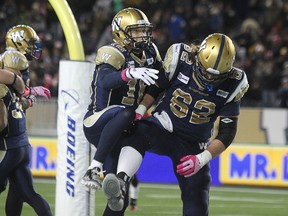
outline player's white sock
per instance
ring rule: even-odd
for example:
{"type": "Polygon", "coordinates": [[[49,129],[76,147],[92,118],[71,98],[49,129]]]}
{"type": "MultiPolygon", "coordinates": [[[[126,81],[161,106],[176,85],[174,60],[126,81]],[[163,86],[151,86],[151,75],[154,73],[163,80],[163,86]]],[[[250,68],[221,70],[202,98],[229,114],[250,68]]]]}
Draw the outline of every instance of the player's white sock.
{"type": "Polygon", "coordinates": [[[138,195],[140,190],[139,183],[135,188],[130,182],[130,187],[129,192],[130,196],[129,194],[130,198],[134,199],[138,199],[138,195]]]}
{"type": "Polygon", "coordinates": [[[122,172],[126,173],[129,177],[132,177],[138,170],[140,166],[143,159],[141,154],[136,150],[130,146],[126,146],[122,148],[120,153],[118,162],[117,173],[122,172]]]}
{"type": "Polygon", "coordinates": [[[88,169],[93,169],[95,167],[99,167],[102,171],[103,169],[103,163],[100,162],[93,159],[88,169]]]}

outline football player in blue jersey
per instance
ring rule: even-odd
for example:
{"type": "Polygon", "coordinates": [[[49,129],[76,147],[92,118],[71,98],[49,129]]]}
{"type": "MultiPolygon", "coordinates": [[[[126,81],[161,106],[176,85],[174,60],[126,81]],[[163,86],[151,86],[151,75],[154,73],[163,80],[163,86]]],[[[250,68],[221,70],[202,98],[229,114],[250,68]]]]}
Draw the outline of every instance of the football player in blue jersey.
{"type": "MultiPolygon", "coordinates": [[[[108,173],[112,172],[116,173],[117,164],[120,148],[116,143],[123,134],[124,131],[127,131],[132,122],[140,119],[154,102],[154,92],[152,87],[158,78],[158,74],[159,70],[162,66],[162,60],[157,47],[152,41],[152,26],[145,14],[141,10],[134,8],[125,8],[116,14],[112,21],[112,31],[114,43],[99,48],[96,55],[96,65],[91,86],[91,102],[89,106],[83,122],[85,136],[89,142],[95,146],[97,150],[91,163],[81,182],[88,187],[96,190],[102,187],[103,169],[108,173]]],[[[107,213],[107,215],[112,215],[112,213],[107,213]]]]}
{"type": "Polygon", "coordinates": [[[23,94],[15,93],[9,85],[0,84],[1,106],[1,123],[0,142],[0,152],[1,156],[0,163],[0,193],[6,188],[7,180],[9,180],[9,189],[5,207],[6,215],[20,216],[22,211],[23,201],[28,203],[35,211],[39,215],[52,215],[49,205],[40,195],[35,192],[33,185],[33,180],[30,168],[30,152],[31,148],[26,131],[26,125],[25,110],[32,106],[36,101],[36,97],[40,96],[49,99],[51,96],[49,90],[41,86],[35,87],[29,87],[29,66],[28,59],[39,58],[41,53],[40,41],[36,33],[30,26],[19,25],[10,29],[7,33],[6,38],[7,50],[1,56],[0,61],[1,67],[16,73],[25,81],[25,90],[23,94]]]}
{"type": "MultiPolygon", "coordinates": [[[[11,55],[11,51],[14,52],[18,51],[25,56],[28,61],[37,60],[41,57],[42,49],[42,43],[39,38],[39,37],[35,31],[31,26],[25,25],[16,25],[9,29],[7,33],[5,38],[6,42],[6,51],[1,55],[3,56],[7,55],[11,55]]],[[[21,76],[25,83],[26,87],[25,91],[23,95],[24,97],[32,95],[36,97],[41,97],[45,99],[50,99],[51,95],[50,90],[42,86],[35,86],[31,87],[30,84],[29,67],[28,67],[20,72],[21,76]]],[[[6,62],[2,60],[4,64],[6,62]]]]}
{"type": "Polygon", "coordinates": [[[211,181],[209,161],[218,156],[231,144],[236,134],[238,116],[240,112],[240,103],[241,99],[249,87],[245,72],[238,68],[233,67],[235,56],[235,47],[231,39],[224,34],[216,33],[210,35],[204,39],[198,50],[194,53],[190,46],[182,43],[174,44],[168,49],[164,61],[164,67],[169,83],[165,90],[164,96],[153,112],[152,116],[137,122],[133,134],[123,139],[124,146],[121,151],[116,175],[108,173],[103,182],[103,191],[108,199],[108,206],[115,211],[123,211],[123,196],[126,192],[127,181],[133,176],[140,165],[146,151],[150,151],[160,155],[165,155],[170,157],[173,163],[173,167],[181,190],[181,199],[183,203],[183,216],[195,215],[200,216],[207,216],[209,207],[209,190],[211,181]],[[220,117],[218,133],[215,138],[211,138],[215,120],[220,117]]]}

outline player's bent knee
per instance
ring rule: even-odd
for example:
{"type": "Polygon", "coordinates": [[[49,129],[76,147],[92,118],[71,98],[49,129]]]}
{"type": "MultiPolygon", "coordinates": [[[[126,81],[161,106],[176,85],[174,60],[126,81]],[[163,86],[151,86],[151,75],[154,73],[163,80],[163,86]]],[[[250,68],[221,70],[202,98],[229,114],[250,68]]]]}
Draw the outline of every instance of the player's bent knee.
{"type": "Polygon", "coordinates": [[[135,117],[135,111],[133,109],[129,108],[126,108],[122,110],[117,114],[120,115],[125,119],[127,119],[127,121],[133,121],[135,117]]]}

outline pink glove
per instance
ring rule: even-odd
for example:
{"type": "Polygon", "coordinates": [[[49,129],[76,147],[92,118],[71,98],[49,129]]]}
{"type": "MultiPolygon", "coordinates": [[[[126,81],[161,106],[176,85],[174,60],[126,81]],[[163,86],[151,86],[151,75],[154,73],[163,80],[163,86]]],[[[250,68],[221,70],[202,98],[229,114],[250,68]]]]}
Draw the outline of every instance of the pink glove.
{"type": "Polygon", "coordinates": [[[189,155],[182,157],[180,160],[181,164],[177,165],[177,170],[176,172],[180,175],[185,177],[189,177],[197,173],[202,167],[200,162],[197,156],[195,155],[189,155]]]}
{"type": "Polygon", "coordinates": [[[37,97],[39,96],[44,98],[48,100],[49,98],[50,100],[51,96],[50,90],[42,86],[36,86],[34,87],[30,87],[30,94],[35,96],[37,97]]]}
{"type": "Polygon", "coordinates": [[[177,170],[176,172],[180,175],[185,177],[189,177],[195,174],[205,165],[212,159],[212,155],[211,154],[208,150],[204,150],[203,152],[196,155],[189,155],[185,156],[180,159],[181,164],[177,165],[177,170]]]}

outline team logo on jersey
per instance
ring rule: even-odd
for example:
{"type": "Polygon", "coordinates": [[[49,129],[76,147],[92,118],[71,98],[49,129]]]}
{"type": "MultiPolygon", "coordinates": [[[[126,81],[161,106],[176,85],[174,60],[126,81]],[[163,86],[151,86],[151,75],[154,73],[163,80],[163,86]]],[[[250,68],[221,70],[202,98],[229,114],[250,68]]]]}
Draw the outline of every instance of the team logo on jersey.
{"type": "Polygon", "coordinates": [[[105,52],[102,56],[102,58],[106,63],[108,61],[111,56],[110,54],[106,53],[105,52]]]}
{"type": "Polygon", "coordinates": [[[200,150],[205,150],[210,144],[210,142],[200,142],[198,143],[200,150]]]}
{"type": "Polygon", "coordinates": [[[225,118],[220,121],[227,124],[228,123],[234,122],[233,121],[233,120],[229,118],[225,118]]]}
{"type": "Polygon", "coordinates": [[[14,54],[11,58],[11,61],[16,64],[18,64],[20,59],[18,56],[14,56],[14,54]]]}
{"type": "Polygon", "coordinates": [[[229,94],[230,93],[223,90],[219,89],[218,90],[216,94],[218,96],[225,98],[227,98],[229,94]]]}
{"type": "Polygon", "coordinates": [[[186,84],[188,84],[189,80],[189,77],[186,76],[180,72],[179,73],[177,77],[178,80],[186,84]]]}
{"type": "Polygon", "coordinates": [[[152,65],[154,61],[154,59],[153,58],[149,58],[148,57],[147,62],[148,65],[152,65]]]}

